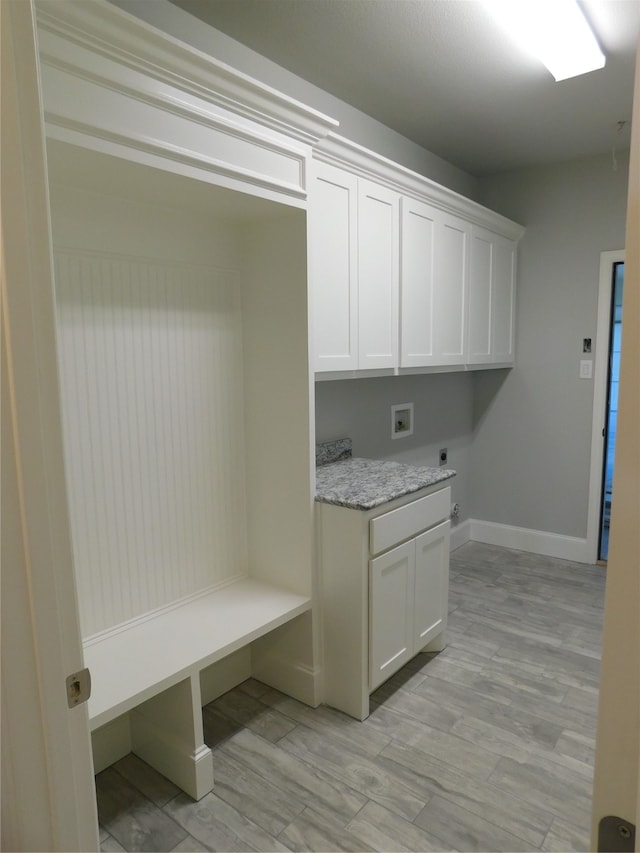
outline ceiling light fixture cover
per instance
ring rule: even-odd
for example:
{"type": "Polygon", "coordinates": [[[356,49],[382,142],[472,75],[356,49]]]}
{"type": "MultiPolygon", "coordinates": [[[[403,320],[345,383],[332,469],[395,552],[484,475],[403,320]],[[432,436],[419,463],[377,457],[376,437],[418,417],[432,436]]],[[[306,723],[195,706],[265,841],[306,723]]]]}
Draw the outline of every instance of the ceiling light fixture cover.
{"type": "Polygon", "coordinates": [[[501,25],[522,48],[542,61],[557,81],[580,75],[604,67],[606,60],[576,0],[483,0],[484,4],[493,14],[501,25]]]}

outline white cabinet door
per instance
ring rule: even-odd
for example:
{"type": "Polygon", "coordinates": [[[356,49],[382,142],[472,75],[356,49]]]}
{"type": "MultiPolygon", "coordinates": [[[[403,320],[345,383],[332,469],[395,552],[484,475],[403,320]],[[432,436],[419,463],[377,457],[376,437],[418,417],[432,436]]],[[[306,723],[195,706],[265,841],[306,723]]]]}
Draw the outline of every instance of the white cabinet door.
{"type": "Polygon", "coordinates": [[[400,290],[400,367],[420,367],[436,364],[434,312],[434,256],[438,211],[424,203],[404,197],[401,203],[401,245],[400,290]]]}
{"type": "Polygon", "coordinates": [[[358,185],[358,369],[394,368],[397,364],[398,332],[399,228],[399,197],[397,193],[360,178],[358,185]]]}
{"type": "Polygon", "coordinates": [[[516,242],[497,236],[494,242],[494,273],[492,282],[494,295],[492,309],[492,360],[494,364],[513,364],[515,354],[514,350],[515,338],[515,292],[516,270],[516,242]]]}
{"type": "Polygon", "coordinates": [[[485,364],[491,361],[492,335],[492,287],[493,235],[485,230],[474,228],[471,237],[468,312],[468,346],[467,363],[472,364],[485,364]]]}
{"type": "Polygon", "coordinates": [[[474,227],[471,237],[470,261],[468,322],[468,346],[467,363],[473,365],[513,365],[514,349],[515,286],[516,246],[515,242],[485,229],[474,227]]]}
{"type": "Polygon", "coordinates": [[[347,172],[315,161],[312,166],[313,172],[311,183],[309,210],[309,273],[312,298],[312,334],[315,371],[353,370],[358,368],[357,321],[358,313],[357,268],[357,177],[347,172]]]}
{"type": "Polygon", "coordinates": [[[468,267],[469,245],[471,228],[469,224],[460,218],[447,214],[442,214],[436,230],[435,254],[434,263],[436,286],[434,296],[435,334],[436,356],[435,363],[443,366],[452,365],[464,365],[466,357],[466,307],[468,280],[468,267]]]}
{"type": "Polygon", "coordinates": [[[415,541],[416,556],[415,561],[414,627],[413,652],[417,652],[445,629],[447,620],[448,604],[450,521],[445,521],[417,537],[415,541]]]}
{"type": "Polygon", "coordinates": [[[370,561],[370,618],[369,623],[370,691],[378,686],[413,656],[413,611],[415,552],[415,540],[404,544],[370,561]]]}

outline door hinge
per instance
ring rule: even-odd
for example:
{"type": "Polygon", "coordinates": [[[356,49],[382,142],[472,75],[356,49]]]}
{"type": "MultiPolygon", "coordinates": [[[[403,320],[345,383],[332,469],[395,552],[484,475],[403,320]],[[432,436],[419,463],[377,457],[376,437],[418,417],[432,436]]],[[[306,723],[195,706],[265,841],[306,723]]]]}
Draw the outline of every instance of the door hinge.
{"type": "Polygon", "coordinates": [[[635,849],[635,825],[623,819],[616,816],[609,815],[600,819],[598,830],[598,853],[632,853],[635,849]]]}
{"type": "Polygon", "coordinates": [[[68,707],[72,708],[87,701],[90,697],[91,693],[91,678],[89,669],[86,668],[78,672],[72,674],[66,678],[66,687],[68,707]]]}

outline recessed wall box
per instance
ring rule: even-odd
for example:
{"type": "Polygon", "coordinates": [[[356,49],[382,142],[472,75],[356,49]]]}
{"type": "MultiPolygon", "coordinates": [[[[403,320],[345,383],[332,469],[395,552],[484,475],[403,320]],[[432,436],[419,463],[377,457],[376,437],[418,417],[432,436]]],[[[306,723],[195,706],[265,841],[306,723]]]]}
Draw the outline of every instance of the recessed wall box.
{"type": "Polygon", "coordinates": [[[413,403],[406,403],[391,406],[391,435],[392,439],[409,436],[413,434],[413,403]]]}

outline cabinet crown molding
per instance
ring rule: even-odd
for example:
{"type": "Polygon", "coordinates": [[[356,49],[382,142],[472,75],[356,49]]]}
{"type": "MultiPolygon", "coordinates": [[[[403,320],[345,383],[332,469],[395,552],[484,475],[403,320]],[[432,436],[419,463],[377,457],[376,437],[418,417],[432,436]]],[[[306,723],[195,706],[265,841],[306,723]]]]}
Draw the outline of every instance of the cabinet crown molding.
{"type": "Polygon", "coordinates": [[[486,228],[512,240],[519,241],[526,230],[523,226],[444,186],[335,133],[331,132],[321,140],[313,150],[313,158],[386,186],[402,194],[427,203],[446,212],[462,217],[470,223],[486,228]]]}
{"type": "Polygon", "coordinates": [[[126,67],[249,119],[307,145],[313,145],[338,125],[337,121],[261,83],[103,0],[36,0],[36,11],[39,30],[52,33],[105,58],[113,60],[126,67]]]}

